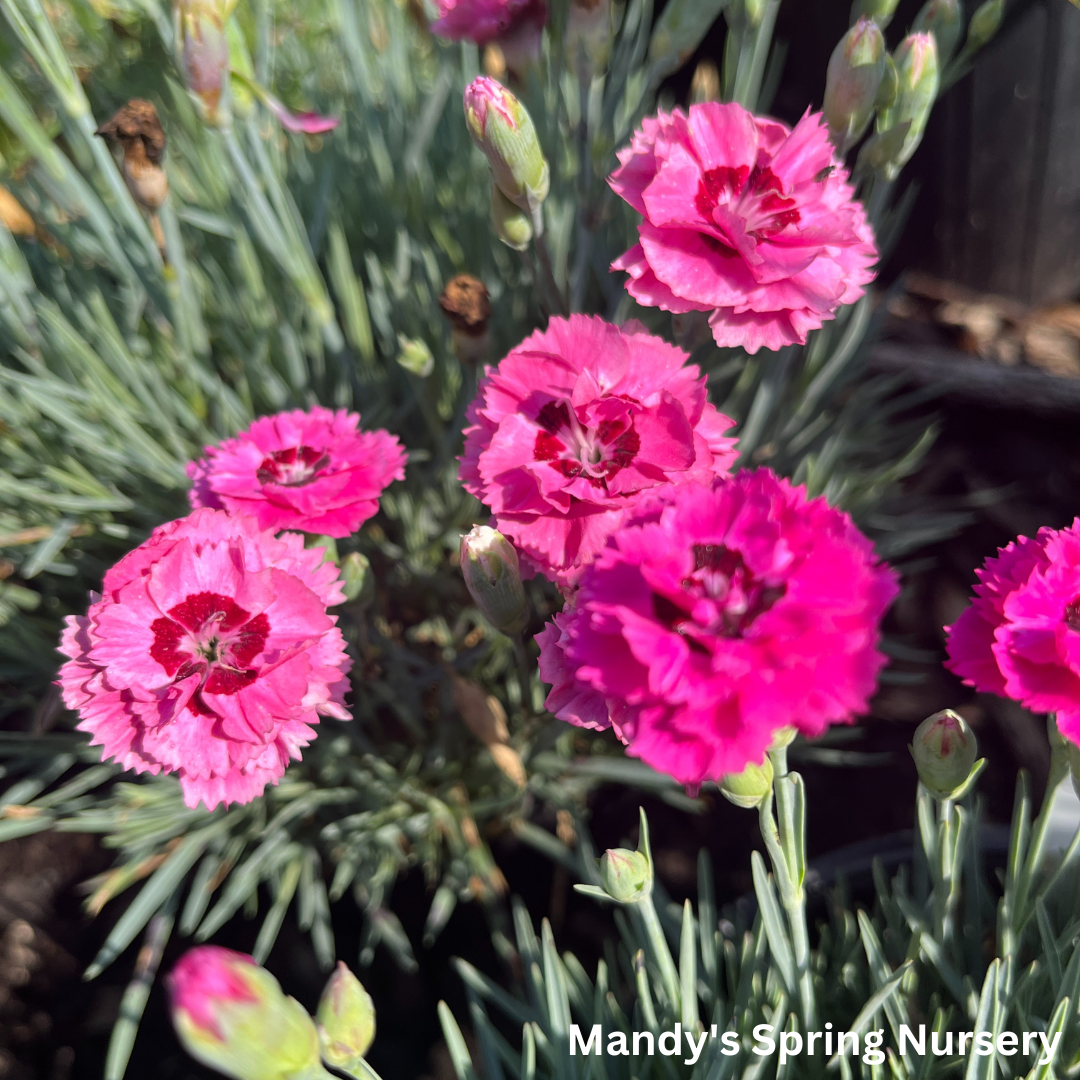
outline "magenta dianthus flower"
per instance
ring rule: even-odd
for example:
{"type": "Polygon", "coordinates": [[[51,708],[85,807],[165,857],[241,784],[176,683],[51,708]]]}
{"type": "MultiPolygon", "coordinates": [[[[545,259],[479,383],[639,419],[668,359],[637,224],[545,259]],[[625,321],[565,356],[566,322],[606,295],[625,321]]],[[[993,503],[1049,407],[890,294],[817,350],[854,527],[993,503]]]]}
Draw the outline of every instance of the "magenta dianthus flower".
{"type": "Polygon", "coordinates": [[[897,592],[896,574],[875,559],[871,545],[846,515],[765,469],[706,484],[684,484],[670,489],[618,532],[584,575],[568,608],[539,635],[541,675],[553,685],[546,706],[559,718],[591,729],[612,726],[631,754],[691,787],[760,762],[778,729],[791,725],[812,737],[865,711],[885,658],[878,649],[879,622],[897,592]]]}
{"type": "Polygon", "coordinates": [[[1041,528],[1034,539],[1022,537],[1003,548],[978,571],[974,602],[947,631],[948,668],[976,689],[1008,697],[1037,712],[1056,713],[1059,732],[1080,745],[1080,518],[1066,529],[1041,528]]]}
{"type": "Polygon", "coordinates": [[[547,331],[534,333],[487,373],[469,410],[460,475],[466,489],[491,508],[494,527],[511,538],[524,555],[527,569],[541,572],[563,585],[572,583],[642,498],[669,484],[724,475],[735,458],[734,441],[723,434],[734,424],[707,401],[705,380],[684,352],[637,328],[614,326],[596,318],[578,315],[550,320],[547,331]]]}
{"type": "Polygon", "coordinates": [[[405,452],[396,437],[385,431],[358,432],[359,415],[317,406],[307,411],[297,410],[260,418],[237,436],[206,448],[206,457],[187,466],[193,486],[189,497],[194,508],[207,507],[254,515],[263,529],[293,529],[340,538],[350,535],[377,512],[379,495],[391,481],[404,478],[405,452]]]}
{"type": "Polygon", "coordinates": [[[336,565],[324,561],[322,548],[305,549],[300,534],[273,535],[260,530],[254,519],[205,508],[162,526],[105,574],[102,594],[83,617],[68,616],[60,650],[71,659],[60,668],[59,682],[65,704],[80,715],[79,729],[90,733],[104,755],[137,772],[177,772],[187,806],[249,802],[283,775],[287,765],[313,737],[320,714],[349,719],[343,700],[349,666],[344,640],[327,608],[344,600],[336,565]]]}
{"type": "Polygon", "coordinates": [[[430,25],[432,32],[441,37],[452,40],[470,40],[481,46],[527,29],[538,37],[547,20],[546,0],[437,0],[438,19],[430,25]]]}
{"type": "Polygon", "coordinates": [[[739,346],[751,352],[805,342],[807,333],[833,318],[838,307],[856,300],[873,277],[877,253],[872,230],[834,151],[821,115],[807,113],[792,131],[780,122],[755,116],[737,104],[703,103],[645,120],[628,148],[619,152],[620,167],[609,178],[613,190],[645,217],[639,228],[640,243],[621,256],[611,268],[629,272],[628,291],[639,303],[676,313],[708,311],[715,341],[722,346],[739,346]]]}

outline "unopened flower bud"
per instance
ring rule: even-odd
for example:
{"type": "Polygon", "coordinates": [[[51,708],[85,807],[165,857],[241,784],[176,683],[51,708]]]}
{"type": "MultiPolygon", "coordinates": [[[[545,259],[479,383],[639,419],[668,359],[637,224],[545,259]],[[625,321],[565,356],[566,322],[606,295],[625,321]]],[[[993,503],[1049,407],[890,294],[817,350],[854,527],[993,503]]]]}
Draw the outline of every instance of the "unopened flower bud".
{"type": "Polygon", "coordinates": [[[122,172],[127,187],[135,201],[145,209],[152,211],[159,209],[167,198],[169,189],[167,177],[161,165],[166,143],[165,135],[153,104],[141,99],[132,99],[95,132],[112,146],[120,146],[123,151],[122,172]]]}
{"type": "Polygon", "coordinates": [[[518,634],[524,627],[527,620],[527,602],[521,577],[517,550],[498,530],[485,526],[474,526],[472,530],[461,537],[460,560],[465,583],[477,607],[493,626],[507,634],[518,634]]]}
{"type": "Polygon", "coordinates": [[[766,4],[766,0],[744,0],[744,7],[747,20],[751,28],[755,29],[761,24],[764,14],[766,4]]]}
{"type": "Polygon", "coordinates": [[[798,734],[798,729],[791,725],[789,725],[776,729],[773,733],[770,745],[770,750],[779,750],[787,747],[794,741],[798,734]]]}
{"type": "Polygon", "coordinates": [[[399,353],[397,360],[398,364],[407,371],[420,378],[428,378],[434,369],[434,357],[429,346],[423,339],[414,339],[399,333],[398,337],[399,353]]]}
{"type": "Polygon", "coordinates": [[[897,49],[894,58],[897,76],[897,88],[895,100],[889,108],[879,112],[876,130],[881,134],[908,125],[898,148],[892,152],[884,167],[886,178],[895,179],[900,169],[910,158],[921,141],[939,85],[939,71],[935,39],[931,33],[915,33],[907,36],[897,49]]]}
{"type": "Polygon", "coordinates": [[[762,764],[748,764],[741,773],[724,775],[720,785],[721,793],[735,805],[744,808],[756,808],[772,789],[774,773],[770,758],[766,754],[762,764]]]}
{"type": "Polygon", "coordinates": [[[887,51],[881,30],[872,19],[861,18],[845,35],[834,49],[828,65],[823,110],[833,141],[841,155],[853,146],[864,134],[873,116],[878,93],[886,68],[887,51]]]}
{"type": "Polygon", "coordinates": [[[851,9],[850,24],[856,24],[860,18],[872,19],[883,31],[891,21],[899,0],[855,0],[851,9]]]}
{"type": "Polygon", "coordinates": [[[317,1031],[311,1018],[295,999],[286,996],[275,978],[246,955],[216,946],[202,946],[189,950],[176,965],[168,979],[173,1021],[182,1045],[196,1060],[236,1080],[291,1080],[322,1075],[317,1031]]]}
{"type": "Polygon", "coordinates": [[[568,65],[582,77],[588,77],[602,73],[606,68],[609,60],[612,36],[610,0],[571,0],[567,18],[564,40],[568,65]]]}
{"type": "Polygon", "coordinates": [[[482,281],[467,274],[459,274],[449,281],[440,295],[439,303],[451,326],[455,354],[460,362],[473,362],[482,361],[487,352],[488,340],[488,324],[492,310],[488,290],[482,281]]]}
{"type": "Polygon", "coordinates": [[[218,0],[179,0],[176,6],[178,25],[178,36],[181,46],[182,65],[188,90],[199,98],[204,107],[207,120],[211,123],[218,122],[218,112],[224,81],[228,78],[229,62],[229,46],[224,28],[230,10],[218,0]]]}
{"type": "Polygon", "coordinates": [[[549,166],[542,152],[530,115],[518,99],[499,83],[486,76],[479,76],[465,89],[464,108],[467,126],[474,142],[487,157],[495,183],[508,199],[523,210],[535,211],[547,196],[550,182],[549,166]]]}
{"type": "Polygon", "coordinates": [[[696,67],[692,78],[689,99],[690,104],[695,104],[707,102],[718,102],[721,98],[720,74],[716,64],[711,59],[703,59],[696,67]]]}
{"type": "Polygon", "coordinates": [[[491,224],[498,238],[505,244],[515,250],[522,251],[527,249],[533,237],[533,226],[531,216],[507,198],[493,182],[491,193],[491,224]]]}
{"type": "Polygon", "coordinates": [[[375,1010],[370,996],[357,978],[343,962],[339,961],[322,994],[316,1016],[319,1041],[323,1061],[333,1067],[354,1075],[361,1069],[360,1063],[373,1041],[375,1032],[375,1010]]]}
{"type": "Polygon", "coordinates": [[[963,0],[926,0],[912,25],[913,32],[929,32],[935,36],[939,66],[943,66],[953,54],[957,46],[964,22],[963,0]]]}
{"type": "Polygon", "coordinates": [[[995,36],[1001,24],[1004,11],[1004,0],[986,0],[975,11],[969,23],[968,33],[964,48],[964,52],[970,55],[983,47],[995,36]]]}
{"type": "MultiPolygon", "coordinates": [[[[654,26],[649,45],[648,58],[655,77],[661,77],[675,71],[685,63],[695,51],[725,5],[714,0],[668,0],[654,26]]],[[[728,11],[736,5],[728,4],[728,11]]]]}
{"type": "Polygon", "coordinates": [[[635,903],[645,899],[651,894],[653,881],[652,870],[648,858],[642,852],[625,849],[608,849],[602,856],[600,862],[600,872],[603,889],[613,899],[622,903],[635,903]]]}
{"type": "Polygon", "coordinates": [[[369,561],[361,552],[350,552],[341,562],[341,572],[343,583],[343,591],[348,602],[354,602],[366,607],[375,599],[375,576],[369,561]]]}
{"type": "Polygon", "coordinates": [[[944,710],[925,719],[916,730],[911,747],[911,751],[921,783],[937,798],[948,798],[967,781],[977,758],[977,741],[972,731],[960,715],[950,710],[944,710]]]}

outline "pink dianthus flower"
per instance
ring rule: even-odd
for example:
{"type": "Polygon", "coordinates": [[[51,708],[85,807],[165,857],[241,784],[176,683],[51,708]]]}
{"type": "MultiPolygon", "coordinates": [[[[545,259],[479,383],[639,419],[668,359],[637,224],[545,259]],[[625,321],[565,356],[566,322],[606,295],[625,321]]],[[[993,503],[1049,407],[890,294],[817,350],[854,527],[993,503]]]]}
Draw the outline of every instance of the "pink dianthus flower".
{"type": "Polygon", "coordinates": [[[571,585],[641,498],[671,483],[705,479],[725,473],[735,458],[734,441],[723,434],[734,424],[707,401],[705,380],[684,352],[639,329],[613,326],[596,317],[551,318],[547,330],[530,336],[487,373],[469,410],[460,475],[466,489],[490,507],[494,526],[512,539],[526,558],[526,565],[565,585],[571,585]]]}
{"type": "Polygon", "coordinates": [[[546,0],[437,0],[438,19],[431,24],[432,33],[449,40],[468,40],[482,46],[496,41],[502,49],[507,66],[518,75],[531,63],[538,61],[542,46],[542,35],[548,16],[546,0]]]}
{"type": "Polygon", "coordinates": [[[585,574],[569,607],[539,634],[541,674],[552,686],[546,705],[558,718],[589,728],[612,727],[633,755],[691,787],[761,761],[777,730],[790,725],[812,737],[865,711],[885,658],[877,648],[880,620],[897,592],[895,573],[875,559],[871,545],[846,515],[765,469],[706,484],[687,484],[671,488],[617,533],[585,574]]]}
{"type": "Polygon", "coordinates": [[[260,418],[237,436],[206,448],[206,458],[188,464],[187,471],[194,484],[189,495],[193,507],[209,507],[254,515],[263,529],[293,529],[340,538],[352,534],[378,510],[378,499],[387,484],[404,477],[405,453],[396,437],[385,431],[358,432],[359,415],[317,406],[307,411],[297,410],[260,418]]]}
{"type": "Polygon", "coordinates": [[[1034,539],[1022,537],[1003,548],[978,571],[974,602],[947,631],[948,668],[976,689],[1008,697],[1037,712],[1056,713],[1059,732],[1080,745],[1080,518],[1066,529],[1041,528],[1034,539]]]}
{"type": "Polygon", "coordinates": [[[755,116],[737,104],[703,103],[645,120],[628,147],[619,152],[620,166],[609,179],[613,190],[645,217],[639,228],[640,241],[611,266],[629,272],[628,291],[639,303],[679,314],[708,310],[714,338],[720,346],[740,346],[749,352],[805,342],[807,333],[833,318],[838,307],[856,300],[873,277],[877,253],[872,230],[834,151],[821,115],[807,112],[792,131],[780,122],[755,116]]]}
{"type": "Polygon", "coordinates": [[[254,519],[203,508],[159,528],[105,574],[102,594],[84,616],[68,616],[60,650],[71,659],[60,668],[59,682],[65,704],[80,714],[79,729],[90,733],[104,755],[139,773],[177,772],[187,806],[249,802],[283,775],[287,765],[313,737],[320,714],[349,719],[343,700],[349,666],[344,640],[327,608],[344,600],[336,565],[324,561],[322,548],[305,549],[301,535],[262,532],[254,519]]]}

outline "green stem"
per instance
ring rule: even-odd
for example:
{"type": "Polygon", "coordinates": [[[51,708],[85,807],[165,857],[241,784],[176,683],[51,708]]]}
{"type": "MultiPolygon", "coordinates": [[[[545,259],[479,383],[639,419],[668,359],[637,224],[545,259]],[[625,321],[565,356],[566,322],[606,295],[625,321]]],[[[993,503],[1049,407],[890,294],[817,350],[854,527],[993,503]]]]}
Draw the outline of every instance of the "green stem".
{"type": "Polygon", "coordinates": [[[762,832],[773,867],[790,930],[804,1031],[815,1030],[816,1010],[806,909],[803,869],[806,863],[805,838],[802,827],[805,799],[800,776],[788,772],[786,746],[769,750],[774,772],[774,791],[777,813],[775,822],[771,805],[773,800],[767,797],[761,805],[762,832]]]}
{"type": "Polygon", "coordinates": [[[538,209],[534,216],[534,244],[543,277],[544,283],[554,302],[554,308],[555,312],[564,316],[569,314],[565,300],[557,285],[549,252],[545,238],[539,224],[542,220],[542,211],[538,209]]]}
{"type": "Polygon", "coordinates": [[[677,1015],[681,1013],[681,998],[678,973],[671,954],[651,896],[637,903],[655,960],[660,970],[667,995],[671,1004],[671,1011],[677,1015]]]}

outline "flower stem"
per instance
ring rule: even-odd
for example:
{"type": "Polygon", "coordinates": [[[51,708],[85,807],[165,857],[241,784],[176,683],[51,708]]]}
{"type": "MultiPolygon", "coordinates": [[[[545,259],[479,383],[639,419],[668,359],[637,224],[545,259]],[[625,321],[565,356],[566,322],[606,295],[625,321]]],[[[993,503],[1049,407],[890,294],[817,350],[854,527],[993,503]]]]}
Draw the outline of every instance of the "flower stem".
{"type": "Polygon", "coordinates": [[[800,775],[788,772],[786,747],[779,747],[769,751],[773,766],[776,815],[774,819],[771,797],[763,800],[760,810],[761,827],[790,930],[804,1031],[814,1031],[816,1020],[816,1004],[811,963],[804,884],[806,859],[805,840],[805,793],[800,775]]]}

